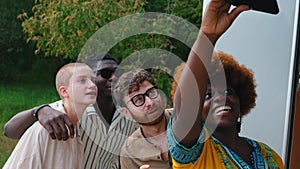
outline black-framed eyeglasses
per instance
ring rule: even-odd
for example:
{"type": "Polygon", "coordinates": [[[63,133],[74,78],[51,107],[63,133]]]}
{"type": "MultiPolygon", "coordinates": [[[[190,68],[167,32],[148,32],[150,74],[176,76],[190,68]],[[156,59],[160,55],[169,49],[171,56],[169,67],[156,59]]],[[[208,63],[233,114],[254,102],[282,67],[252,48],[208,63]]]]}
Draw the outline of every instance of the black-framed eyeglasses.
{"type": "Polygon", "coordinates": [[[103,69],[101,70],[97,70],[96,73],[97,77],[98,75],[102,75],[100,76],[106,79],[108,79],[115,73],[115,69],[103,69]]]}
{"type": "Polygon", "coordinates": [[[158,93],[157,88],[156,86],[149,88],[146,92],[142,94],[138,94],[132,97],[130,100],[136,107],[140,107],[140,106],[144,105],[145,101],[145,96],[149,97],[150,99],[154,99],[158,97],[158,93]]]}

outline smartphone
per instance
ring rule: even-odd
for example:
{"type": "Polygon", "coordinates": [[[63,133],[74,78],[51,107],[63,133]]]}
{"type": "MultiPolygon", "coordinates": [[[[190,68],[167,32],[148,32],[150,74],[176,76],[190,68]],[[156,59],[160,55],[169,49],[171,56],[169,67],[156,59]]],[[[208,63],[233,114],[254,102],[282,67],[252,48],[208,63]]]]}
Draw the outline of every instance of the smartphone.
{"type": "Polygon", "coordinates": [[[272,14],[277,14],[279,13],[279,9],[278,4],[276,0],[230,0],[232,5],[237,6],[242,5],[246,5],[250,6],[253,10],[258,10],[256,11],[264,12],[272,14]]]}

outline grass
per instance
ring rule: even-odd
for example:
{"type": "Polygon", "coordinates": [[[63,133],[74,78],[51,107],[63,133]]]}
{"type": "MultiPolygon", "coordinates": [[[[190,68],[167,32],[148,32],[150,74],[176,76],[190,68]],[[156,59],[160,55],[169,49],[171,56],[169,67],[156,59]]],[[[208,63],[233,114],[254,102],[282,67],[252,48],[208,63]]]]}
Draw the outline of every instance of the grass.
{"type": "Polygon", "coordinates": [[[17,142],[17,140],[10,139],[3,135],[4,126],[7,121],[18,112],[31,108],[38,105],[46,103],[50,103],[59,99],[58,95],[55,89],[54,84],[48,84],[40,86],[36,85],[21,84],[13,85],[5,85],[1,84],[0,87],[0,153],[0,168],[2,168],[15,146],[17,142]]]}

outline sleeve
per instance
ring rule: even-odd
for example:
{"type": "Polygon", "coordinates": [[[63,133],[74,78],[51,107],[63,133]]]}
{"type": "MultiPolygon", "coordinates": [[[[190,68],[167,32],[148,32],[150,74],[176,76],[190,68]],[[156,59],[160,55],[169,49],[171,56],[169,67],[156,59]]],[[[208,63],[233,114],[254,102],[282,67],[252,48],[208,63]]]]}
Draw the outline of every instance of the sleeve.
{"type": "Polygon", "coordinates": [[[55,102],[54,102],[48,105],[52,108],[55,109],[59,108],[62,104],[62,100],[60,100],[55,102]]]}
{"type": "Polygon", "coordinates": [[[197,161],[201,154],[203,149],[205,137],[205,132],[203,129],[196,143],[190,148],[188,148],[180,144],[176,139],[172,130],[172,115],[171,117],[168,126],[167,133],[168,141],[168,145],[170,153],[173,159],[177,162],[181,164],[186,164],[188,163],[197,161]]]}
{"type": "Polygon", "coordinates": [[[7,161],[4,166],[3,169],[19,169],[24,168],[37,169],[42,168],[42,161],[40,153],[41,153],[41,149],[40,143],[38,139],[38,132],[36,128],[39,124],[40,123],[35,123],[32,127],[27,130],[21,138],[15,147],[12,153],[7,161]]]}

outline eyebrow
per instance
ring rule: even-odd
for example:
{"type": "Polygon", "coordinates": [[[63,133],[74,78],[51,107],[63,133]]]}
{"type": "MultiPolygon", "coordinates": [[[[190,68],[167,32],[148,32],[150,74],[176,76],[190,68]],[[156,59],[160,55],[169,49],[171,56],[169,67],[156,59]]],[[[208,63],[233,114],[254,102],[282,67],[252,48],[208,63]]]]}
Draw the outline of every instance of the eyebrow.
{"type": "Polygon", "coordinates": [[[87,78],[91,77],[92,78],[96,78],[96,76],[85,75],[76,76],[79,78],[87,78]]]}

